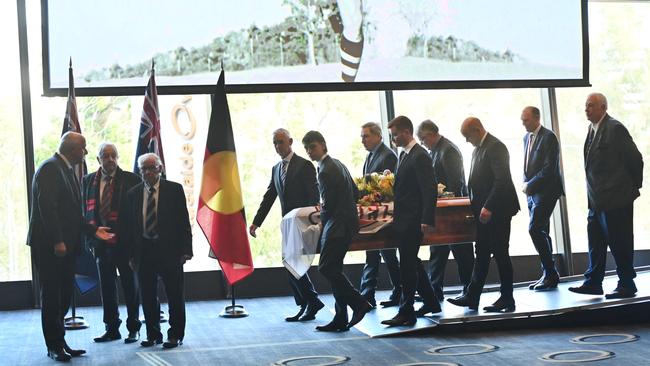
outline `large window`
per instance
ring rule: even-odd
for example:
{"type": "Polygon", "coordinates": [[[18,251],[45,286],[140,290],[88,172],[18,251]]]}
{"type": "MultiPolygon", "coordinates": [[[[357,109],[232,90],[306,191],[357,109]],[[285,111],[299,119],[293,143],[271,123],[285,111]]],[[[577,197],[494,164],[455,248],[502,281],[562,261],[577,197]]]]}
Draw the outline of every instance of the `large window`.
{"type": "MultiPolygon", "coordinates": [[[[557,89],[558,112],[560,121],[561,144],[563,156],[572,248],[574,252],[587,252],[587,203],[583,153],[583,148],[589,125],[584,112],[587,95],[593,92],[601,92],[607,96],[609,103],[608,113],[622,122],[628,129],[645,159],[644,180],[644,187],[648,187],[650,176],[648,165],[648,158],[650,151],[650,144],[647,138],[647,132],[650,127],[650,94],[648,87],[650,80],[650,47],[646,35],[650,30],[650,24],[647,20],[650,15],[650,2],[591,2],[589,6],[590,51],[592,88],[557,89]]],[[[645,213],[650,209],[650,198],[647,188],[642,188],[640,198],[635,201],[635,249],[650,249],[650,220],[645,213]]]]}
{"type": "MultiPolygon", "coordinates": [[[[528,233],[528,214],[525,195],[521,192],[523,164],[523,137],[526,132],[520,120],[521,110],[527,105],[540,106],[541,100],[540,90],[535,89],[500,90],[416,91],[395,92],[395,114],[403,114],[411,119],[415,128],[425,119],[429,119],[438,125],[441,134],[448,138],[458,146],[464,158],[466,180],[469,175],[473,146],[466,142],[460,131],[461,122],[470,115],[480,119],[487,131],[502,141],[509,149],[511,174],[518,195],[521,211],[513,217],[510,242],[510,255],[536,254],[528,233]]],[[[428,258],[424,248],[419,257],[428,258]]]]}
{"type": "Polygon", "coordinates": [[[25,243],[27,231],[27,199],[25,179],[25,170],[22,115],[21,110],[20,75],[18,39],[17,13],[15,1],[0,2],[0,31],[3,35],[0,40],[0,47],[3,51],[3,55],[0,61],[0,77],[2,84],[0,91],[0,149],[0,169],[2,173],[0,177],[0,281],[28,280],[31,276],[29,251],[25,243]]]}

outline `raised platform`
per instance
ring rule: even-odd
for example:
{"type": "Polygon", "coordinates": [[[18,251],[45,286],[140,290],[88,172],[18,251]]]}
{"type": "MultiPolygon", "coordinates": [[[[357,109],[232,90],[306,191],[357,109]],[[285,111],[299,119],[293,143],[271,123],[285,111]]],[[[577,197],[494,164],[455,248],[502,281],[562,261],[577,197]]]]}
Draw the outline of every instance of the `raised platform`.
{"type": "MultiPolygon", "coordinates": [[[[397,307],[385,308],[380,307],[370,312],[366,316],[355,328],[371,337],[381,337],[418,332],[428,329],[450,325],[455,325],[500,320],[528,320],[535,317],[551,317],[568,313],[650,301],[650,270],[644,270],[639,272],[635,282],[638,289],[637,296],[633,298],[608,300],[603,296],[583,295],[570,292],[567,287],[579,286],[583,280],[583,276],[564,277],[557,289],[546,291],[529,291],[527,284],[520,284],[515,288],[514,293],[516,304],[516,311],[509,313],[485,313],[482,308],[493,303],[499,296],[498,288],[494,291],[482,293],[478,312],[466,308],[453,305],[445,301],[442,305],[443,312],[419,319],[414,327],[389,327],[381,324],[381,320],[392,318],[397,313],[397,307]]],[[[605,293],[611,292],[617,285],[617,275],[606,276],[603,286],[605,293]]],[[[416,309],[422,304],[416,303],[416,309]]]]}

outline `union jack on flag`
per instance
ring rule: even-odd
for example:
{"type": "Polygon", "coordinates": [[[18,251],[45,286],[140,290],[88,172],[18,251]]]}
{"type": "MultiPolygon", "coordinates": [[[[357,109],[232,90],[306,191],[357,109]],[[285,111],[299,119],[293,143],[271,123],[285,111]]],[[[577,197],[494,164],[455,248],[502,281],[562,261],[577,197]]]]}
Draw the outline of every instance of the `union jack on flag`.
{"type": "Polygon", "coordinates": [[[160,131],[160,117],[158,105],[157,90],[155,79],[155,73],[152,62],[152,67],[150,77],[145,92],[140,128],[134,163],[133,173],[140,174],[139,168],[137,162],[139,156],[146,153],[154,153],[159,156],[164,166],[164,161],[163,150],[160,131]]]}

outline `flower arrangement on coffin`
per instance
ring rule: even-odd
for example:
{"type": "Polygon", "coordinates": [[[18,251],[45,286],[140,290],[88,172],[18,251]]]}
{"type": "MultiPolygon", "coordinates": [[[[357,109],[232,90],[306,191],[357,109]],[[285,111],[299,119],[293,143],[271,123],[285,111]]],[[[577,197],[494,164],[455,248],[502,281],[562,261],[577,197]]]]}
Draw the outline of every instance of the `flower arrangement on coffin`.
{"type": "Polygon", "coordinates": [[[437,191],[438,198],[451,198],[455,197],[455,194],[452,192],[445,191],[446,186],[443,184],[438,182],[437,191]]]}
{"type": "Polygon", "coordinates": [[[394,198],[393,192],[393,188],[395,177],[393,173],[386,169],[382,174],[376,173],[368,174],[363,177],[355,178],[355,182],[359,191],[360,197],[357,203],[362,206],[368,206],[380,203],[392,202],[394,198]]]}

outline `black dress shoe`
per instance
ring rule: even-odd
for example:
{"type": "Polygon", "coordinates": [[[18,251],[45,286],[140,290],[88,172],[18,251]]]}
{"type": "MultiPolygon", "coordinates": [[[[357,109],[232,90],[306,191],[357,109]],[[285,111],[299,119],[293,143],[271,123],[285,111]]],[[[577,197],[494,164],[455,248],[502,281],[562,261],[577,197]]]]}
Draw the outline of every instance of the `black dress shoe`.
{"type": "Polygon", "coordinates": [[[177,338],[169,337],[168,340],[163,343],[163,348],[169,349],[179,347],[177,346],[182,345],[182,340],[177,338]]]}
{"type": "Polygon", "coordinates": [[[385,308],[399,305],[400,298],[391,298],[391,299],[382,301],[380,301],[379,305],[385,308]]]}
{"type": "Polygon", "coordinates": [[[72,357],[78,357],[82,355],[86,354],[86,350],[82,349],[73,349],[66,343],[64,346],[64,348],[65,352],[69,354],[72,357]]]}
{"type": "Polygon", "coordinates": [[[542,281],[537,284],[534,288],[535,291],[543,291],[557,288],[557,287],[559,283],[559,276],[555,275],[550,275],[552,276],[548,276],[544,277],[542,281]]]}
{"type": "Polygon", "coordinates": [[[614,299],[631,298],[636,296],[636,289],[633,289],[625,287],[618,287],[611,293],[609,293],[605,295],[606,300],[607,299],[614,299]]]}
{"type": "Polygon", "coordinates": [[[353,310],[353,314],[350,321],[347,325],[348,329],[352,327],[361,321],[368,312],[373,309],[373,307],[370,303],[366,302],[363,302],[362,304],[357,307],[357,309],[353,310]]]}
{"type": "Polygon", "coordinates": [[[602,286],[598,286],[584,284],[578,287],[569,287],[569,291],[576,293],[582,294],[595,295],[603,295],[604,291],[603,292],[602,286]]]}
{"type": "Polygon", "coordinates": [[[151,340],[149,339],[145,340],[140,343],[142,347],[151,347],[155,345],[158,345],[163,343],[162,338],[158,338],[156,339],[151,340]]]}
{"type": "Polygon", "coordinates": [[[121,339],[121,335],[119,331],[106,331],[104,334],[98,337],[94,338],[94,342],[100,343],[112,341],[116,340],[121,339]]]}
{"type": "Polygon", "coordinates": [[[51,358],[56,361],[63,362],[69,362],[71,358],[71,356],[62,349],[55,349],[57,350],[52,349],[48,349],[47,355],[51,358]]]}
{"type": "Polygon", "coordinates": [[[139,339],[139,331],[130,331],[127,338],[124,339],[124,343],[128,344],[137,342],[139,339]]]}
{"type": "Polygon", "coordinates": [[[318,311],[322,309],[325,305],[321,301],[317,299],[317,302],[308,304],[305,311],[304,315],[302,315],[299,319],[299,321],[305,321],[314,320],[318,311]]]}
{"type": "Polygon", "coordinates": [[[513,312],[515,309],[515,303],[514,299],[505,299],[501,296],[496,302],[489,306],[484,307],[483,310],[486,312],[513,312]]]}
{"type": "Polygon", "coordinates": [[[370,304],[372,308],[376,308],[377,305],[376,300],[374,296],[363,296],[366,301],[370,304]]]}
{"type": "Polygon", "coordinates": [[[440,304],[436,302],[432,304],[427,304],[423,305],[417,310],[415,312],[416,317],[424,317],[426,314],[431,313],[438,313],[442,311],[440,304]]]}
{"type": "Polygon", "coordinates": [[[285,318],[285,321],[290,322],[295,322],[299,321],[300,317],[304,314],[305,311],[307,306],[305,305],[303,306],[301,306],[297,314],[285,318]]]}
{"type": "Polygon", "coordinates": [[[458,306],[467,307],[472,310],[478,310],[478,306],[479,302],[480,301],[472,299],[468,296],[466,295],[462,295],[455,298],[451,298],[447,299],[448,302],[454,305],[458,306]]]}
{"type": "Polygon", "coordinates": [[[534,290],[535,286],[539,284],[543,281],[545,277],[543,276],[536,281],[530,284],[529,284],[528,288],[531,290],[534,290]]]}
{"type": "Polygon", "coordinates": [[[411,315],[406,315],[398,313],[396,316],[391,319],[385,320],[380,323],[386,325],[391,326],[412,326],[416,324],[417,320],[415,314],[411,315]]]}
{"type": "Polygon", "coordinates": [[[349,329],[347,325],[348,324],[337,324],[337,323],[333,321],[325,325],[320,326],[316,326],[315,330],[319,331],[326,332],[339,332],[348,331],[349,329]]]}

